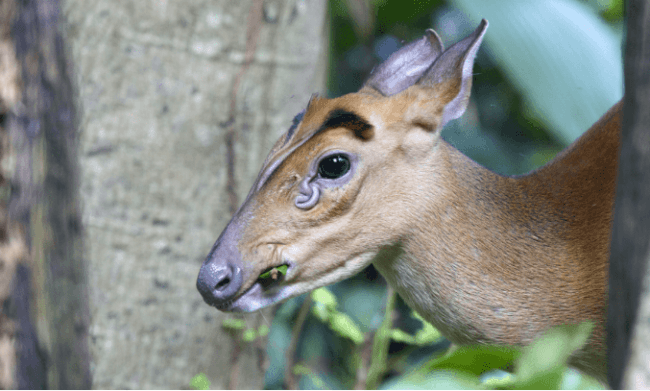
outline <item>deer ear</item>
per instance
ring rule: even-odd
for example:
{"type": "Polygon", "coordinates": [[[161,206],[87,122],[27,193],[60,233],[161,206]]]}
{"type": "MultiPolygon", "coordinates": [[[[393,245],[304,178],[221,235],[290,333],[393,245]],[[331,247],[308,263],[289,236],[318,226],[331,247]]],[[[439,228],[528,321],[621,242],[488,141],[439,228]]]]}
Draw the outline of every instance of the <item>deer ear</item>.
{"type": "Polygon", "coordinates": [[[363,87],[370,87],[378,91],[385,96],[390,96],[400,92],[415,84],[442,52],[444,48],[442,42],[433,29],[427,29],[424,36],[420,39],[410,43],[394,53],[384,62],[375,68],[363,87]]]}
{"type": "Polygon", "coordinates": [[[452,46],[439,56],[433,65],[418,82],[418,86],[442,88],[440,98],[444,100],[445,105],[440,128],[450,121],[460,117],[464,112],[467,106],[471,90],[473,66],[475,57],[488,25],[487,20],[483,19],[476,30],[466,38],[452,46]]]}

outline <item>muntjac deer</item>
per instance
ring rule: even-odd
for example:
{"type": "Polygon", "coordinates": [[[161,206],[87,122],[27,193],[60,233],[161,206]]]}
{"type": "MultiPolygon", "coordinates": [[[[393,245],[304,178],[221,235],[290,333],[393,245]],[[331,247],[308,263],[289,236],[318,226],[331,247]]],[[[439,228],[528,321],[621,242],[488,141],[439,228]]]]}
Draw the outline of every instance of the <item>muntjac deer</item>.
{"type": "Polygon", "coordinates": [[[434,30],[427,30],[424,37],[405,46],[376,68],[361,90],[332,100],[314,96],[270,152],[249,195],[216,242],[200,270],[196,286],[207,303],[223,311],[253,311],[351,276],[372,263],[407,303],[454,343],[527,344],[550,326],[591,321],[596,325],[587,346],[572,357],[571,364],[604,381],[606,369],[605,325],[608,290],[608,257],[616,178],[622,103],[615,105],[590,130],[543,167],[523,176],[505,177],[492,172],[475,163],[440,138],[441,128],[464,113],[470,94],[474,58],[488,25],[484,19],[471,35],[446,50],[434,30]],[[272,278],[261,278],[271,270],[272,278]]]}

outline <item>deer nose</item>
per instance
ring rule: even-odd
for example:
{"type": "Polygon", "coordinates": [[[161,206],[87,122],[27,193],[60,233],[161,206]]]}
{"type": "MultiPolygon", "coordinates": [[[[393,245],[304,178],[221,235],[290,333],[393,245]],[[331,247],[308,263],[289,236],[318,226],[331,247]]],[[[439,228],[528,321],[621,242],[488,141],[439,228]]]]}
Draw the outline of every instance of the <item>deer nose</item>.
{"type": "Polygon", "coordinates": [[[243,268],[242,255],[237,247],[241,237],[242,226],[239,219],[233,218],[217,240],[211,251],[205,260],[199,272],[197,283],[197,287],[203,298],[206,303],[221,310],[227,311],[232,301],[240,290],[243,284],[243,268]]]}
{"type": "Polygon", "coordinates": [[[213,259],[208,259],[201,268],[197,281],[197,288],[201,294],[205,302],[220,309],[226,309],[228,302],[232,300],[242,286],[242,271],[240,267],[230,262],[217,262],[213,259]]]}

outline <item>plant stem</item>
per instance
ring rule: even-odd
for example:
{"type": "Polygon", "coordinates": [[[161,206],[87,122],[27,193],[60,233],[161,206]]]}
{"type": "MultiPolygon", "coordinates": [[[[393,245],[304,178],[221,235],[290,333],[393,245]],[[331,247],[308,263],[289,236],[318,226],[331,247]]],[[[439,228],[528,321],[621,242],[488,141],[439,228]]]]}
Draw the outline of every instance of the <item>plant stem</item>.
{"type": "Polygon", "coordinates": [[[292,336],[289,345],[285,354],[285,370],[284,383],[285,389],[298,389],[298,376],[293,374],[293,369],[295,357],[295,353],[298,345],[299,337],[308,314],[312,303],[311,295],[307,294],[301,307],[292,331],[292,336]]]}
{"type": "Polygon", "coordinates": [[[390,336],[393,322],[392,315],[394,309],[396,293],[389,285],[387,288],[387,299],[384,318],[379,328],[376,332],[374,338],[372,352],[372,358],[366,384],[366,389],[377,389],[387,368],[387,358],[390,341],[390,336]]]}

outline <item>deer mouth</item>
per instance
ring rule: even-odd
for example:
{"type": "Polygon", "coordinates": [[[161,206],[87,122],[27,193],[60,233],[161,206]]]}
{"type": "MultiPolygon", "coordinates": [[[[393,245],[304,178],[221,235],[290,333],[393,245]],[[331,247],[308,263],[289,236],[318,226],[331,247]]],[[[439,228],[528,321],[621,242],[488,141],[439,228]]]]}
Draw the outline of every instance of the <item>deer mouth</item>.
{"type": "Polygon", "coordinates": [[[231,303],[225,311],[238,312],[252,312],[265,307],[282,301],[291,297],[290,293],[291,289],[282,282],[286,282],[287,273],[291,271],[291,265],[287,263],[270,267],[261,272],[256,281],[240,296],[231,303]]]}

